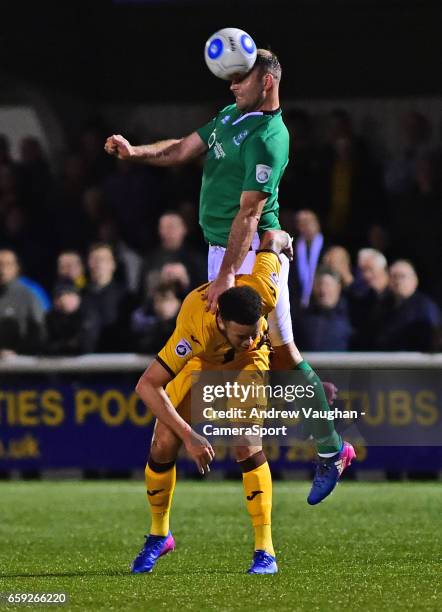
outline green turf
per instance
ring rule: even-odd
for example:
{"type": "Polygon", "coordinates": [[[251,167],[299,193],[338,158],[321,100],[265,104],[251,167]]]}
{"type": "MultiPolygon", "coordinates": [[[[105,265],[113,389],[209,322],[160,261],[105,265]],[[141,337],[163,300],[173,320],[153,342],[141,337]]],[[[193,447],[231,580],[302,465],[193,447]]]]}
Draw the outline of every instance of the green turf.
{"type": "Polygon", "coordinates": [[[172,524],[177,543],[177,551],[160,560],[153,574],[132,576],[128,571],[129,564],[141,546],[148,519],[143,484],[131,482],[60,482],[40,483],[0,483],[0,592],[68,592],[70,600],[63,609],[241,611],[303,610],[332,612],[336,610],[442,610],[440,588],[441,576],[442,486],[438,484],[343,483],[325,503],[313,508],[306,504],[307,483],[276,483],[274,494],[274,538],[280,569],[278,576],[249,576],[243,573],[250,562],[253,546],[240,483],[200,483],[180,482],[176,490],[172,524]]]}

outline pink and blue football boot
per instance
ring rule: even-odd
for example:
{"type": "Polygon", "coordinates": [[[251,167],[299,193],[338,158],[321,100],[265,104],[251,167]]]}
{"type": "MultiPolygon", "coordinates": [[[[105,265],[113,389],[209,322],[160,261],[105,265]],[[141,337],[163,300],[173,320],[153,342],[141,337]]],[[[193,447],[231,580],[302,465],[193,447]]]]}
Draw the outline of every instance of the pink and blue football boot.
{"type": "Polygon", "coordinates": [[[330,495],[338,483],[343,472],[351,463],[356,456],[353,446],[349,442],[344,442],[342,449],[338,454],[328,458],[321,458],[316,468],[314,479],[312,485],[307,501],[311,505],[315,505],[323,501],[329,495],[330,495]]]}
{"type": "Polygon", "coordinates": [[[165,536],[150,535],[145,537],[145,544],[133,562],[131,568],[132,573],[147,573],[151,572],[157,561],[160,557],[175,549],[175,542],[170,530],[169,533],[165,536]]]}
{"type": "Polygon", "coordinates": [[[251,566],[247,572],[249,574],[274,574],[278,572],[278,566],[277,568],[276,558],[263,550],[255,550],[253,561],[251,566]]]}

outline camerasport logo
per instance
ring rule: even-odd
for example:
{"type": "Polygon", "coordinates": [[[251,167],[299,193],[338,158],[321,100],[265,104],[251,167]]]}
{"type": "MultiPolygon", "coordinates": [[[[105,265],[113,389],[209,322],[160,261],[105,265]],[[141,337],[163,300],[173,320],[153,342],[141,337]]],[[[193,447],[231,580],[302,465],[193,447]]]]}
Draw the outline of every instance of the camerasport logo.
{"type": "Polygon", "coordinates": [[[191,344],[187,340],[183,338],[178,343],[175,348],[175,352],[178,357],[183,358],[187,356],[188,354],[192,352],[192,348],[191,344]]]}

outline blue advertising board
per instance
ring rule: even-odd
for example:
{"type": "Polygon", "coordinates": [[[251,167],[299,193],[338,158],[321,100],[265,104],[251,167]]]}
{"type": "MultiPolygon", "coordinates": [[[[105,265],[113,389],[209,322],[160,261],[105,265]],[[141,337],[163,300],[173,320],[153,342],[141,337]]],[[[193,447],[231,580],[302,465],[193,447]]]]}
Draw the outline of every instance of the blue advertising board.
{"type": "MultiPolygon", "coordinates": [[[[5,378],[0,386],[0,471],[75,468],[87,470],[127,470],[142,469],[146,461],[154,423],[154,416],[135,393],[133,377],[76,377],[72,375],[54,379],[34,376],[18,380],[5,378]]],[[[358,455],[356,469],[383,469],[395,471],[436,471],[442,468],[442,440],[439,436],[441,425],[441,400],[440,377],[436,373],[415,380],[407,373],[405,378],[382,378],[383,389],[361,391],[346,387],[347,378],[341,381],[339,406],[345,407],[352,397],[355,406],[358,400],[364,407],[364,415],[358,423],[336,422],[338,429],[354,443],[358,455]],[[390,444],[392,431],[400,434],[394,444],[390,444]]],[[[283,441],[274,439],[264,440],[265,449],[274,470],[289,470],[309,467],[316,456],[314,447],[310,440],[293,437],[283,441]]],[[[230,469],[234,467],[233,451],[230,445],[214,441],[216,456],[214,468],[230,469]]],[[[179,461],[182,471],[197,473],[194,465],[183,454],[179,461]]]]}

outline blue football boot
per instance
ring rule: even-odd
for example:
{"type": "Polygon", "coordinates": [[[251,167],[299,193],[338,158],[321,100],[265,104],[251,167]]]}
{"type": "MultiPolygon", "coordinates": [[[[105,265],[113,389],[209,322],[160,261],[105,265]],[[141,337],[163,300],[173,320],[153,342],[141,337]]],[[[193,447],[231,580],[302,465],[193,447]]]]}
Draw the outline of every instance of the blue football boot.
{"type": "Polygon", "coordinates": [[[325,459],[321,459],[316,468],[314,479],[312,485],[307,501],[311,505],[315,505],[321,502],[333,491],[337,484],[343,471],[348,467],[356,456],[353,446],[349,442],[344,442],[342,450],[333,457],[325,459]]]}
{"type": "Polygon", "coordinates": [[[251,567],[247,571],[248,574],[274,574],[278,572],[278,567],[276,562],[276,558],[263,550],[255,550],[253,561],[251,567]]]}
{"type": "Polygon", "coordinates": [[[158,559],[162,556],[175,549],[175,542],[170,530],[167,536],[159,536],[150,534],[149,536],[145,536],[145,544],[131,565],[131,569],[132,573],[146,573],[151,572],[158,559]]]}

